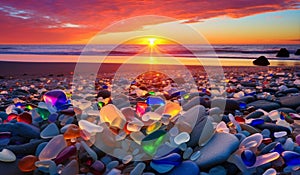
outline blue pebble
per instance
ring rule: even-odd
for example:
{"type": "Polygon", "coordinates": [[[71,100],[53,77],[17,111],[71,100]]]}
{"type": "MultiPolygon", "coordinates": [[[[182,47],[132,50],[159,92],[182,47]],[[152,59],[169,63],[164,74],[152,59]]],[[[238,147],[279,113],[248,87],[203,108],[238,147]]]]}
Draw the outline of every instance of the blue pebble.
{"type": "Polygon", "coordinates": [[[246,110],[247,104],[243,102],[242,102],[241,101],[239,105],[240,109],[244,110],[245,108],[246,110]]]}
{"type": "Polygon", "coordinates": [[[294,149],[294,151],[300,154],[300,146],[295,146],[294,149]]]}
{"type": "Polygon", "coordinates": [[[218,166],[211,168],[209,171],[209,175],[223,175],[227,174],[227,173],[226,169],[222,166],[218,166]]]}
{"type": "Polygon", "coordinates": [[[234,135],[239,139],[240,142],[244,140],[246,137],[245,135],[241,133],[238,133],[234,135]]]}
{"type": "Polygon", "coordinates": [[[179,165],[175,167],[172,171],[167,174],[170,175],[177,175],[181,174],[188,175],[198,175],[200,172],[198,165],[195,162],[191,161],[185,161],[183,162],[179,165]]]}
{"type": "Polygon", "coordinates": [[[263,129],[261,133],[263,136],[263,138],[269,138],[271,133],[269,129],[263,129]]]}
{"type": "Polygon", "coordinates": [[[154,158],[152,161],[153,163],[160,164],[165,164],[178,165],[180,164],[182,160],[180,155],[177,153],[174,153],[170,154],[166,156],[158,158],[154,158]]]}
{"type": "Polygon", "coordinates": [[[48,121],[51,122],[55,122],[57,120],[58,116],[58,114],[57,113],[53,113],[48,116],[48,121]]]}
{"type": "Polygon", "coordinates": [[[281,152],[283,153],[281,154],[285,162],[288,166],[300,165],[300,154],[293,151],[283,151],[285,152],[281,152]]]}
{"type": "Polygon", "coordinates": [[[260,155],[266,154],[272,151],[276,145],[277,144],[279,143],[277,142],[273,142],[267,145],[263,148],[261,150],[260,155]]]}
{"type": "Polygon", "coordinates": [[[284,153],[284,150],[281,143],[277,143],[274,148],[274,149],[270,151],[272,152],[278,152],[280,155],[283,151],[284,153]]]}
{"type": "Polygon", "coordinates": [[[157,164],[152,161],[151,160],[150,165],[153,169],[159,173],[166,173],[173,169],[175,166],[176,165],[168,164],[157,164]]]}
{"type": "Polygon", "coordinates": [[[250,150],[246,150],[242,152],[241,156],[242,160],[246,166],[250,166],[254,165],[256,161],[256,157],[254,153],[250,150]]]}
{"type": "Polygon", "coordinates": [[[35,153],[35,157],[36,155],[38,157],[40,153],[43,149],[48,143],[49,142],[42,142],[44,143],[40,143],[37,148],[35,153]]]}
{"type": "Polygon", "coordinates": [[[8,115],[7,116],[6,112],[0,111],[0,117],[2,120],[3,121],[7,119],[8,115]]]}
{"type": "Polygon", "coordinates": [[[251,134],[247,131],[245,130],[244,130],[239,133],[241,133],[247,137],[251,134]]]}
{"type": "Polygon", "coordinates": [[[159,97],[155,97],[151,96],[147,98],[146,102],[149,106],[158,105],[164,106],[165,105],[165,101],[161,98],[159,97]]]}
{"type": "Polygon", "coordinates": [[[264,120],[262,119],[255,119],[251,121],[250,125],[252,126],[256,126],[264,123],[264,120]]]}

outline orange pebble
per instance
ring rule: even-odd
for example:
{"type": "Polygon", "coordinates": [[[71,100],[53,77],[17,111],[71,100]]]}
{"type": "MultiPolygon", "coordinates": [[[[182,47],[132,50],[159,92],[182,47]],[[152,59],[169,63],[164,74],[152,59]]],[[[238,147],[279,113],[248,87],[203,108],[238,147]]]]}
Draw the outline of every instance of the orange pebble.
{"type": "Polygon", "coordinates": [[[36,156],[32,155],[28,155],[24,157],[20,160],[19,160],[18,164],[18,168],[23,172],[30,172],[36,169],[35,162],[39,160],[38,159],[36,156]]]}
{"type": "Polygon", "coordinates": [[[64,134],[64,138],[67,139],[71,139],[75,138],[80,137],[80,130],[78,126],[74,124],[71,124],[68,128],[64,134]]]}

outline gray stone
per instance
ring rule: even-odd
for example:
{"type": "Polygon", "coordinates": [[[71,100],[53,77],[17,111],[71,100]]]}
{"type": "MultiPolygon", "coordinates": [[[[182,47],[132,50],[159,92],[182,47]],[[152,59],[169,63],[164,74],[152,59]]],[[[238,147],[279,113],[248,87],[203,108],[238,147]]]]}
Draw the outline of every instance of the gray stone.
{"type": "Polygon", "coordinates": [[[287,96],[285,97],[281,97],[279,100],[281,104],[283,107],[287,107],[295,109],[300,106],[300,96],[287,96]]]}
{"type": "Polygon", "coordinates": [[[239,145],[239,141],[234,135],[225,133],[216,133],[212,138],[204,147],[200,149],[201,153],[201,155],[196,161],[196,162],[200,168],[201,169],[206,169],[212,167],[221,163],[225,162],[234,151],[236,151],[239,145]],[[221,145],[222,149],[219,149],[221,145]]]}
{"type": "Polygon", "coordinates": [[[256,110],[257,109],[262,109],[268,112],[272,110],[280,108],[280,105],[279,104],[275,102],[271,102],[266,100],[259,100],[248,104],[247,106],[249,107],[250,106],[254,106],[256,110]]]}

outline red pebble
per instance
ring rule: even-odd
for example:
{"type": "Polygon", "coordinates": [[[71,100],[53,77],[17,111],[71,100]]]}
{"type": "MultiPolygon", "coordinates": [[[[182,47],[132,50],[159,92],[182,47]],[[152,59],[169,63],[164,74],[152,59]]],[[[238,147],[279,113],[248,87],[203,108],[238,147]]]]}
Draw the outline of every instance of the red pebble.
{"type": "Polygon", "coordinates": [[[23,122],[29,124],[33,123],[32,122],[32,118],[31,114],[30,114],[27,112],[23,112],[22,114],[17,117],[17,121],[19,122],[23,122]]]}

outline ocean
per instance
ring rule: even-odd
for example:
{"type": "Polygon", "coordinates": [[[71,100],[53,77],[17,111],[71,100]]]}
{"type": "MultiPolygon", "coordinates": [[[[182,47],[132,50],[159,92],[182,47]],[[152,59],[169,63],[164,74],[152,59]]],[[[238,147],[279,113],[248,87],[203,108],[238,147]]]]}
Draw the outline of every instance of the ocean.
{"type": "MultiPolygon", "coordinates": [[[[79,55],[83,54],[87,56],[104,56],[109,55],[114,57],[131,56],[142,53],[139,51],[148,46],[142,45],[126,45],[120,45],[116,49],[114,45],[88,45],[88,48],[84,45],[0,45],[0,61],[11,61],[34,62],[76,62],[79,55]]],[[[186,48],[178,45],[157,45],[156,48],[160,53],[160,55],[150,55],[153,56],[168,56],[189,58],[193,57],[204,58],[215,58],[226,59],[252,60],[262,55],[266,56],[269,60],[279,60],[283,61],[292,60],[296,62],[300,61],[300,56],[295,55],[296,50],[300,48],[300,45],[211,45],[185,45],[186,48]],[[276,57],[276,54],[281,48],[286,48],[290,53],[290,57],[284,58],[280,58],[276,57]]],[[[144,56],[148,56],[146,53],[144,56]]]]}

